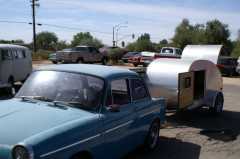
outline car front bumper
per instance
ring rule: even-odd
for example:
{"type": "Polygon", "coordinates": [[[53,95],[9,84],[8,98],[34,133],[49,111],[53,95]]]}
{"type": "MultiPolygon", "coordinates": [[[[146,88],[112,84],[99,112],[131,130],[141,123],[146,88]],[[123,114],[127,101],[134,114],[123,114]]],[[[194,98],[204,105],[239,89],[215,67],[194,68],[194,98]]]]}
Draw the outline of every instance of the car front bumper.
{"type": "Polygon", "coordinates": [[[12,159],[11,154],[11,148],[12,150],[11,146],[5,145],[1,145],[0,143],[0,159],[12,159]]]}

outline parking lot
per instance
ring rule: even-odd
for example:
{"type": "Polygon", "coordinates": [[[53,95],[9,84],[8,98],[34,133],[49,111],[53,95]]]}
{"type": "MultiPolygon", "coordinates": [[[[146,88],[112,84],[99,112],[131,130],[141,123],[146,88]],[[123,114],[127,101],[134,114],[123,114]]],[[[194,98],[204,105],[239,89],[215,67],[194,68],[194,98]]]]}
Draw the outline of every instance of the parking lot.
{"type": "MultiPolygon", "coordinates": [[[[223,159],[227,158],[234,159],[238,159],[240,155],[240,136],[239,138],[240,130],[240,101],[239,103],[240,95],[240,77],[235,77],[231,78],[223,77],[224,87],[224,95],[225,99],[224,112],[219,116],[214,116],[210,114],[207,110],[203,109],[197,110],[176,115],[175,113],[167,113],[167,122],[166,126],[160,132],[160,143],[156,151],[149,153],[145,153],[141,147],[128,155],[123,159],[159,159],[157,158],[166,159],[186,159],[184,158],[193,159],[223,159]]],[[[34,68],[36,68],[43,65],[50,64],[48,61],[34,63],[34,68]]]]}
{"type": "Polygon", "coordinates": [[[193,159],[223,159],[227,158],[234,159],[238,159],[240,155],[240,139],[239,135],[240,131],[240,101],[239,103],[240,95],[240,78],[224,78],[224,93],[225,99],[224,112],[219,116],[215,116],[210,115],[207,111],[203,109],[192,112],[187,112],[181,115],[169,114],[167,116],[167,126],[160,131],[160,143],[158,148],[155,152],[149,153],[144,153],[141,148],[132,153],[127,156],[126,159],[159,159],[157,158],[166,159],[186,159],[184,158],[193,159]]]}
{"type": "MultiPolygon", "coordinates": [[[[141,148],[137,149],[126,156],[122,159],[159,159],[157,158],[166,159],[186,159],[184,158],[193,159],[223,159],[227,158],[232,159],[238,159],[240,155],[240,108],[240,77],[236,77],[230,78],[224,77],[223,79],[224,87],[224,91],[223,89],[225,99],[224,112],[219,116],[214,116],[210,114],[207,110],[203,109],[192,111],[187,112],[179,114],[171,113],[167,113],[167,122],[165,127],[160,130],[160,142],[158,148],[153,152],[147,153],[141,148]]],[[[42,61],[40,62],[34,62],[33,68],[37,68],[41,66],[52,64],[48,61],[42,61]]],[[[2,96],[2,99],[7,99],[7,97],[2,96]]]]}

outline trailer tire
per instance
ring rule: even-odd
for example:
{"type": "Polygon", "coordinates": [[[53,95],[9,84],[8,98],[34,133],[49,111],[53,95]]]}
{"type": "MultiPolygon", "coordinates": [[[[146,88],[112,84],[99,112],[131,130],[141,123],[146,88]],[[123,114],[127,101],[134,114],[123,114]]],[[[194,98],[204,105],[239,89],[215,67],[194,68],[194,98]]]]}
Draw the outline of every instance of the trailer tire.
{"type": "Polygon", "coordinates": [[[158,146],[159,140],[160,124],[159,120],[155,120],[151,125],[147,136],[145,140],[144,146],[145,150],[150,151],[154,150],[158,146]]]}
{"type": "Polygon", "coordinates": [[[223,111],[224,99],[222,94],[220,93],[219,93],[216,98],[214,102],[214,106],[212,107],[210,107],[210,111],[211,113],[216,115],[222,113],[223,111]]]}

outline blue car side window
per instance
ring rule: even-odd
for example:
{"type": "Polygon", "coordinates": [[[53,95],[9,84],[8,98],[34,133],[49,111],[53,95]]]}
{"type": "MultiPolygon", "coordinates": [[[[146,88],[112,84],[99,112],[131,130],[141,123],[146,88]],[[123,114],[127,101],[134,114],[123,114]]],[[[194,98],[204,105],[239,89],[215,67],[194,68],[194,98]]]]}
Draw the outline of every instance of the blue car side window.
{"type": "Polygon", "coordinates": [[[148,93],[144,83],[142,80],[138,79],[131,79],[131,85],[132,93],[132,97],[133,101],[140,100],[148,97],[148,93]]]}
{"type": "Polygon", "coordinates": [[[128,81],[125,79],[121,79],[119,80],[115,80],[111,82],[111,90],[109,96],[108,94],[108,98],[107,103],[110,104],[108,103],[119,105],[124,105],[130,103],[130,96],[128,86],[128,81]]]}

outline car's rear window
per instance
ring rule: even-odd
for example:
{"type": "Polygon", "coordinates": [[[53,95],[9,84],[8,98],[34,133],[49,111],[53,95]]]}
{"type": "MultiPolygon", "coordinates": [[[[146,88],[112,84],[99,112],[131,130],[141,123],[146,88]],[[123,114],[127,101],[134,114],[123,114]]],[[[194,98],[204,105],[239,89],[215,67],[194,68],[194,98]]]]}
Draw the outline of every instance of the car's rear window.
{"type": "Polygon", "coordinates": [[[161,53],[168,54],[172,54],[173,53],[173,49],[169,48],[163,48],[161,52],[161,53]]]}
{"type": "Polygon", "coordinates": [[[88,51],[88,48],[86,47],[76,47],[75,50],[78,51],[88,51]]]}
{"type": "Polygon", "coordinates": [[[237,60],[233,59],[220,59],[218,63],[224,65],[237,65],[237,60]]]}

